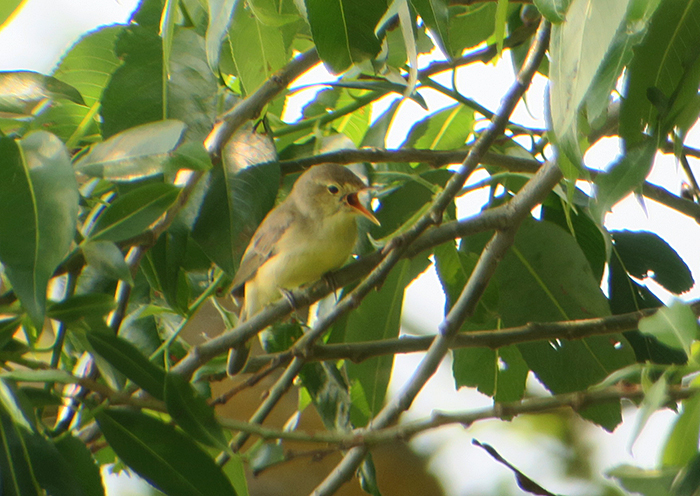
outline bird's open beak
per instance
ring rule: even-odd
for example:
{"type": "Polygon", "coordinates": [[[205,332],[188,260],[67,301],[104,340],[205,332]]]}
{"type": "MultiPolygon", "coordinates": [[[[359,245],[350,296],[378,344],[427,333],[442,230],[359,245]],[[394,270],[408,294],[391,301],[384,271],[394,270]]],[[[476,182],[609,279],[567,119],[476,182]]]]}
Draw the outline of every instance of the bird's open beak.
{"type": "Polygon", "coordinates": [[[369,210],[365,208],[359,200],[358,195],[359,192],[354,192],[346,195],[346,201],[348,205],[358,211],[362,215],[377,225],[381,225],[379,221],[369,210]]]}

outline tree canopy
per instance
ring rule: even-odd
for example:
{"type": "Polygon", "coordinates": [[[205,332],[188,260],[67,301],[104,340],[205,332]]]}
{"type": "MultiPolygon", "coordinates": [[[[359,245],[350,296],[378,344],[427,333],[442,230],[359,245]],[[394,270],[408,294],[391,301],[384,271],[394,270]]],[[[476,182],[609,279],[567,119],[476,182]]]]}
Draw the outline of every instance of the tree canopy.
{"type": "MultiPolygon", "coordinates": [[[[293,459],[290,443],[338,456],[339,464],[316,483],[315,495],[333,495],[355,476],[367,494],[394,494],[379,482],[371,454],[383,446],[447,425],[568,410],[608,432],[620,425],[622,404],[635,403],[641,411],[637,434],[653,411],[673,407],[679,414],[662,447],[658,470],[618,466],[598,494],[691,495],[699,489],[697,352],[699,301],[676,300],[666,306],[645,284],[652,280],[676,297],[694,288],[691,266],[655,231],[609,230],[603,221],[612,207],[631,193],[700,223],[700,188],[692,172],[700,152],[685,142],[700,113],[700,0],[142,0],[128,24],[104,26],[86,34],[65,53],[51,75],[26,71],[0,72],[0,361],[0,478],[3,494],[105,495],[100,466],[128,467],[166,495],[248,495],[246,476],[293,459]],[[375,187],[377,226],[363,221],[355,259],[318,282],[299,288],[240,325],[230,304],[230,285],[252,233],[305,168],[327,162],[351,165],[375,187]],[[489,408],[440,412],[420,420],[397,422],[449,353],[456,388],[470,387],[494,399],[489,408]],[[446,299],[443,323],[423,336],[399,336],[405,288],[429,267],[435,268],[446,299]],[[484,108],[457,79],[458,68],[497,60],[508,54],[516,76],[497,109],[484,108]],[[401,106],[407,99],[427,109],[423,92],[430,88],[454,102],[414,123],[400,147],[387,148],[386,140],[401,106]],[[537,73],[548,79],[547,128],[527,127],[510,118],[537,73]],[[295,122],[284,121],[285,106],[299,89],[291,83],[320,63],[338,78],[323,84],[295,122]],[[251,357],[244,374],[231,381],[224,372],[226,352],[271,326],[264,353],[251,357]],[[658,154],[674,154],[687,179],[677,195],[646,180],[658,154]],[[394,397],[386,397],[396,353],[425,352],[413,375],[394,397]],[[622,152],[605,171],[587,168],[583,156],[603,137],[618,138],[622,152]],[[454,200],[486,189],[489,198],[476,216],[460,216],[454,200]],[[259,383],[266,391],[243,422],[221,412],[247,411],[239,397],[259,383]],[[266,422],[281,400],[292,398],[296,412],[284,425],[266,422]],[[317,430],[298,429],[301,412],[314,409],[323,423],[317,430]],[[295,317],[299,309],[318,302],[308,326],[295,317]],[[379,116],[372,114],[372,105],[391,94],[396,96],[379,116]],[[546,392],[532,393],[526,386],[527,377],[537,378],[546,392]],[[436,51],[438,58],[419,65],[419,55],[436,51]],[[464,186],[478,169],[487,179],[464,186]]],[[[495,447],[480,444],[494,459],[510,468],[524,492],[552,494],[504,459],[495,447]]],[[[13,12],[0,8],[0,23],[13,12]]]]}

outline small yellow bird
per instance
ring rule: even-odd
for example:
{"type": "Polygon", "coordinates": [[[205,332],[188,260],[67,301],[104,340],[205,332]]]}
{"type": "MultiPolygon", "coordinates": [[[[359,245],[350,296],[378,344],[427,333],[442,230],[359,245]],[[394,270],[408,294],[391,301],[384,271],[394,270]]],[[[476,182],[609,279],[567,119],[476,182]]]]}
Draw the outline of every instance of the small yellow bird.
{"type": "MultiPolygon", "coordinates": [[[[244,291],[244,300],[239,322],[244,322],[269,304],[279,299],[283,290],[291,290],[316,280],[328,272],[341,266],[347,261],[356,243],[357,235],[356,217],[361,214],[379,226],[377,218],[362,205],[357,195],[367,188],[360,178],[344,166],[336,164],[322,164],[310,168],[299,177],[287,198],[268,213],[254,234],[244,254],[239,268],[232,284],[234,294],[244,291]]],[[[235,375],[244,368],[249,353],[250,343],[232,348],[229,353],[227,371],[229,375],[235,375]]]]}

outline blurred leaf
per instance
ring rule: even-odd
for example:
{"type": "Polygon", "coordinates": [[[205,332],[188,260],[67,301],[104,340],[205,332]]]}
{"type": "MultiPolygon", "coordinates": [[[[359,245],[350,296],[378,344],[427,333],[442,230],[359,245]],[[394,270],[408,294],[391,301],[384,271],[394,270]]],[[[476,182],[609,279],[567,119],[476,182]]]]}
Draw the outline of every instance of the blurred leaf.
{"type": "Polygon", "coordinates": [[[116,308],[116,302],[113,295],[102,293],[89,293],[87,294],[74,295],[62,301],[51,304],[48,308],[46,313],[47,317],[66,323],[72,323],[84,319],[88,321],[102,320],[105,315],[116,308]]]}
{"type": "Polygon", "coordinates": [[[664,445],[662,453],[662,465],[665,467],[681,467],[687,464],[698,453],[698,439],[700,435],[700,396],[694,396],[682,401],[682,412],[676,416],[671,432],[666,439],[664,445]]]}
{"type": "MultiPolygon", "coordinates": [[[[607,301],[592,273],[590,265],[573,237],[554,224],[527,219],[521,226],[516,236],[514,245],[498,266],[494,277],[499,289],[499,308],[503,325],[508,327],[522,325],[532,322],[546,322],[608,316],[610,312],[607,301]]],[[[529,367],[549,390],[556,394],[583,390],[607,377],[612,372],[634,361],[632,349],[621,335],[591,337],[576,341],[562,340],[519,344],[518,348],[529,367]]],[[[621,421],[619,403],[581,411],[582,415],[610,430],[621,421]]]]}
{"type": "Polygon", "coordinates": [[[582,155],[579,145],[579,133],[578,124],[579,110],[605,56],[609,50],[618,29],[624,22],[626,11],[630,0],[621,0],[611,3],[606,0],[573,0],[566,14],[566,21],[553,26],[550,47],[550,105],[552,128],[556,136],[556,143],[561,151],[577,168],[581,167],[582,155]]]}
{"type": "Polygon", "coordinates": [[[250,471],[251,469],[254,475],[272,466],[276,465],[285,460],[284,449],[279,443],[263,443],[256,448],[250,456],[249,463],[250,471]]]}
{"type": "Polygon", "coordinates": [[[661,308],[653,315],[642,319],[639,323],[639,329],[642,333],[653,335],[661,342],[671,347],[683,349],[687,355],[690,355],[690,347],[693,342],[698,339],[700,329],[698,325],[697,318],[689,306],[675,299],[671,305],[661,308]]]}
{"type": "Polygon", "coordinates": [[[567,11],[573,0],[533,0],[533,2],[543,16],[551,23],[556,24],[560,23],[565,20],[567,11]]]}
{"type": "Polygon", "coordinates": [[[0,405],[2,406],[2,410],[12,419],[12,423],[25,429],[29,432],[33,432],[34,428],[29,421],[19,402],[14,390],[14,386],[4,378],[0,378],[0,405]]]}
{"type": "Polygon", "coordinates": [[[169,496],[219,496],[236,495],[235,491],[214,460],[193,441],[175,428],[143,413],[121,409],[111,408],[96,412],[95,417],[107,441],[121,459],[134,471],[169,496]]]}
{"type": "Polygon", "coordinates": [[[279,185],[280,171],[278,163],[270,163],[245,168],[239,172],[227,172],[221,167],[212,169],[200,182],[204,197],[192,233],[192,237],[212,261],[231,276],[235,275],[242,254],[259,223],[273,206],[279,185]]]}
{"type": "Polygon", "coordinates": [[[162,173],[170,153],[177,147],[185,131],[185,123],[174,120],[163,120],[134,127],[114,135],[104,141],[93,146],[88,153],[81,156],[74,164],[75,170],[92,177],[98,177],[115,181],[125,181],[134,180],[162,173]]]}
{"type": "Polygon", "coordinates": [[[1,5],[0,6],[0,26],[7,22],[11,22],[13,15],[18,9],[23,0],[8,0],[1,5]]]}
{"type": "Polygon", "coordinates": [[[542,219],[555,223],[565,230],[569,231],[569,220],[576,241],[588,260],[594,276],[598,281],[602,280],[607,259],[605,239],[601,231],[585,210],[581,209],[577,212],[570,210],[568,214],[568,222],[566,216],[565,207],[559,198],[554,199],[551,194],[548,199],[543,202],[542,219]]]}
{"type": "Polygon", "coordinates": [[[3,495],[12,496],[39,495],[38,483],[33,473],[29,457],[21,436],[21,432],[8,416],[0,411],[0,441],[2,448],[0,452],[0,473],[3,482],[2,487],[3,495]]]}
{"type": "Polygon", "coordinates": [[[40,327],[44,318],[47,285],[55,270],[66,254],[74,236],[78,212],[78,188],[66,149],[59,139],[46,131],[37,131],[16,142],[8,138],[0,138],[0,261],[4,266],[5,272],[22,304],[36,325],[40,327]]]}
{"type": "MultiPolygon", "coordinates": [[[[693,48],[700,44],[700,0],[663,0],[662,4],[655,12],[651,20],[647,34],[641,44],[635,49],[633,59],[628,67],[620,118],[620,133],[629,148],[644,139],[642,133],[646,126],[657,127],[658,111],[648,97],[649,88],[654,88],[667,97],[672,97],[685,73],[689,63],[693,60],[698,52],[693,48]]],[[[697,91],[697,80],[694,87],[697,91]]]]}
{"type": "Polygon", "coordinates": [[[594,218],[601,223],[607,213],[615,204],[626,196],[633,190],[643,183],[650,171],[653,163],[656,147],[653,140],[649,140],[639,146],[627,151],[616,163],[612,164],[610,171],[605,174],[599,174],[595,180],[596,191],[595,202],[592,207],[594,218]]]}
{"type": "Polygon", "coordinates": [[[381,50],[381,43],[375,34],[374,29],[386,10],[387,6],[386,0],[304,0],[314,42],[318,51],[319,55],[330,71],[336,74],[343,72],[353,64],[375,56],[381,50]]]}
{"type": "MultiPolygon", "coordinates": [[[[397,338],[399,333],[404,292],[407,285],[429,266],[429,261],[421,256],[411,261],[405,260],[398,263],[392,270],[378,291],[373,291],[363,299],[359,307],[349,314],[345,323],[342,342],[348,343],[397,338]]],[[[369,359],[359,363],[347,362],[347,374],[351,382],[356,380],[361,383],[371,414],[376,414],[384,404],[386,392],[394,361],[393,354],[369,359]]],[[[369,419],[352,416],[354,426],[365,425],[369,419]]],[[[334,335],[338,331],[334,327],[334,335]]],[[[337,334],[333,339],[338,339],[337,334]]]]}
{"type": "Polygon", "coordinates": [[[386,137],[390,126],[399,107],[402,102],[402,99],[396,98],[389,106],[379,117],[375,119],[371,126],[367,130],[359,147],[373,147],[371,146],[382,148],[386,147],[386,137]]]}
{"type": "Polygon", "coordinates": [[[215,418],[213,408],[209,406],[205,399],[195,393],[191,385],[180,376],[169,372],[165,378],[165,400],[168,412],[181,428],[199,442],[228,452],[227,442],[222,428],[215,418]]]}
{"type": "MultiPolygon", "coordinates": [[[[54,133],[63,140],[82,138],[93,140],[99,137],[98,121],[94,115],[99,108],[102,93],[110,78],[121,62],[114,52],[114,44],[125,26],[107,26],[88,33],[75,43],[62,58],[54,72],[54,76],[75,87],[81,94],[86,103],[82,105],[67,101],[62,101],[57,105],[52,106],[38,118],[37,124],[54,133]]],[[[78,142],[73,142],[68,146],[74,146],[78,142]]]]}
{"type": "Polygon", "coordinates": [[[5,114],[30,115],[39,103],[47,99],[65,99],[82,105],[86,105],[80,93],[76,88],[53,77],[30,71],[0,71],[0,115],[5,114]]]}
{"type": "Polygon", "coordinates": [[[81,250],[88,264],[98,271],[105,275],[114,279],[121,280],[133,285],[133,281],[130,270],[120,249],[113,242],[107,241],[87,241],[80,244],[81,250]]]}
{"type": "Polygon", "coordinates": [[[647,30],[649,20],[655,11],[661,0],[632,0],[629,4],[626,16],[626,21],[620,25],[591,85],[586,96],[585,102],[588,122],[592,123],[606,112],[611,101],[611,93],[615,88],[622,72],[633,57],[633,48],[643,40],[647,30]]]}
{"type": "Polygon", "coordinates": [[[104,496],[105,492],[99,467],[96,463],[86,445],[80,439],[68,434],[52,441],[55,447],[68,464],[82,490],[82,494],[86,496],[104,496]]]}
{"type": "MultiPolygon", "coordinates": [[[[432,200],[434,193],[428,186],[432,184],[443,187],[453,173],[445,169],[425,171],[415,180],[408,176],[406,182],[380,199],[381,205],[375,216],[381,221],[381,226],[372,226],[371,233],[375,239],[381,239],[395,232],[408,221],[427,204],[432,200]]],[[[453,207],[449,207],[448,211],[453,211],[453,207]]]]}
{"type": "Polygon", "coordinates": [[[672,485],[671,492],[672,496],[692,496],[697,495],[700,490],[700,453],[696,453],[695,455],[688,463],[678,474],[672,485]]]}
{"type": "Polygon", "coordinates": [[[166,165],[167,167],[166,171],[175,172],[181,169],[187,169],[195,171],[206,171],[212,168],[212,162],[202,143],[198,142],[190,142],[183,144],[171,153],[170,158],[166,165]]]}
{"type": "Polygon", "coordinates": [[[450,150],[464,146],[467,138],[471,132],[474,120],[474,111],[463,105],[455,104],[430,115],[413,125],[401,147],[406,148],[431,149],[438,150],[450,150]]]}
{"type": "Polygon", "coordinates": [[[619,256],[624,262],[624,267],[632,276],[640,280],[649,277],[668,290],[677,295],[690,290],[694,284],[692,274],[685,262],[669,244],[655,233],[640,231],[612,231],[615,248],[619,256]]]}
{"type": "Polygon", "coordinates": [[[0,379],[21,382],[53,382],[67,384],[76,383],[77,378],[68,372],[63,370],[55,369],[35,370],[28,369],[24,370],[20,370],[8,371],[0,373],[0,379]]]}
{"type": "Polygon", "coordinates": [[[119,34],[115,47],[116,55],[124,62],[113,73],[101,97],[102,134],[105,139],[120,132],[136,126],[164,119],[163,102],[162,39],[154,32],[141,26],[133,24],[119,34]]]}
{"type": "Polygon", "coordinates": [[[22,316],[16,316],[12,317],[0,318],[0,348],[3,348],[12,338],[19,328],[22,322],[22,316]]]}
{"type": "Polygon", "coordinates": [[[451,49],[450,41],[448,31],[448,23],[449,19],[448,4],[446,0],[410,0],[411,5],[416,10],[434,38],[438,46],[448,58],[454,55],[451,49]]]}
{"type": "Polygon", "coordinates": [[[191,29],[183,29],[178,27],[175,31],[173,42],[173,50],[170,60],[170,77],[167,82],[167,105],[165,115],[168,119],[177,119],[185,123],[187,127],[185,138],[187,143],[196,143],[201,144],[210,132],[216,119],[218,90],[217,79],[218,71],[212,72],[205,58],[205,40],[191,29]]]}
{"type": "Polygon", "coordinates": [[[179,312],[183,315],[187,315],[189,290],[187,290],[187,297],[181,298],[181,290],[186,289],[186,280],[182,281],[186,276],[184,266],[187,253],[188,236],[184,230],[171,229],[161,235],[152,249],[147,253],[146,258],[140,266],[154,291],[162,292],[168,304],[175,311],[179,312]],[[184,281],[185,288],[181,287],[184,281]]]}
{"type": "Polygon", "coordinates": [[[209,22],[206,34],[206,49],[207,61],[211,69],[214,73],[218,73],[219,69],[219,57],[221,49],[221,44],[228,31],[231,21],[234,8],[239,0],[208,0],[209,14],[209,22]]]}
{"type": "Polygon", "coordinates": [[[152,363],[132,344],[119,337],[107,331],[93,331],[86,334],[87,340],[94,350],[116,369],[155,398],[164,400],[165,371],[152,363]]]}
{"type": "Polygon", "coordinates": [[[634,428],[629,438],[629,451],[631,452],[635,443],[652,414],[665,406],[669,399],[667,394],[668,382],[666,375],[662,375],[659,379],[649,386],[645,388],[645,394],[639,408],[639,412],[636,418],[634,428]]]}
{"type": "Polygon", "coordinates": [[[450,13],[448,29],[450,43],[451,57],[459,57],[465,49],[473,47],[485,41],[490,37],[494,30],[495,24],[495,17],[497,8],[494,2],[480,5],[459,6],[457,5],[450,7],[450,13]]]}
{"type": "Polygon", "coordinates": [[[261,22],[266,25],[274,27],[280,27],[300,20],[299,14],[295,7],[290,13],[290,9],[285,9],[285,5],[292,3],[284,0],[249,0],[248,3],[256,18],[261,22]]]}
{"type": "Polygon", "coordinates": [[[142,233],[159,218],[175,201],[180,191],[178,187],[164,183],[155,183],[141,186],[119,197],[110,204],[101,214],[86,236],[92,241],[102,240],[113,241],[121,241],[135,236],[142,233]]]}
{"type": "Polygon", "coordinates": [[[381,496],[381,495],[376,478],[376,470],[370,453],[368,452],[358,470],[358,477],[362,490],[373,496],[381,496]]]}
{"type": "Polygon", "coordinates": [[[669,496],[671,485],[678,472],[678,468],[671,468],[651,470],[636,467],[628,465],[620,465],[607,472],[607,476],[617,479],[621,486],[628,491],[641,494],[645,496],[669,496]]]}
{"type": "Polygon", "coordinates": [[[233,66],[233,74],[237,75],[240,79],[244,95],[250,95],[256,90],[278,70],[287,63],[289,50],[284,44],[282,33],[278,28],[266,25],[254,16],[245,2],[239,2],[235,8],[228,34],[233,66]]]}

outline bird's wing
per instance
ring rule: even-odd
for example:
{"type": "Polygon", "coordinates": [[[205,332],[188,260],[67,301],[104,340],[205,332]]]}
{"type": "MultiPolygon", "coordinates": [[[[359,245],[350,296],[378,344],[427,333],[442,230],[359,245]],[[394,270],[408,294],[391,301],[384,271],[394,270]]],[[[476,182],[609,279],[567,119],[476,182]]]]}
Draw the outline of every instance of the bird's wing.
{"type": "Polygon", "coordinates": [[[250,279],[265,262],[275,254],[274,249],[277,242],[285,232],[293,220],[293,216],[288,209],[280,208],[274,208],[263,221],[254,234],[243,256],[241,263],[232,283],[232,292],[239,292],[244,284],[250,279]],[[276,229],[268,229],[269,225],[275,225],[276,229]]]}

